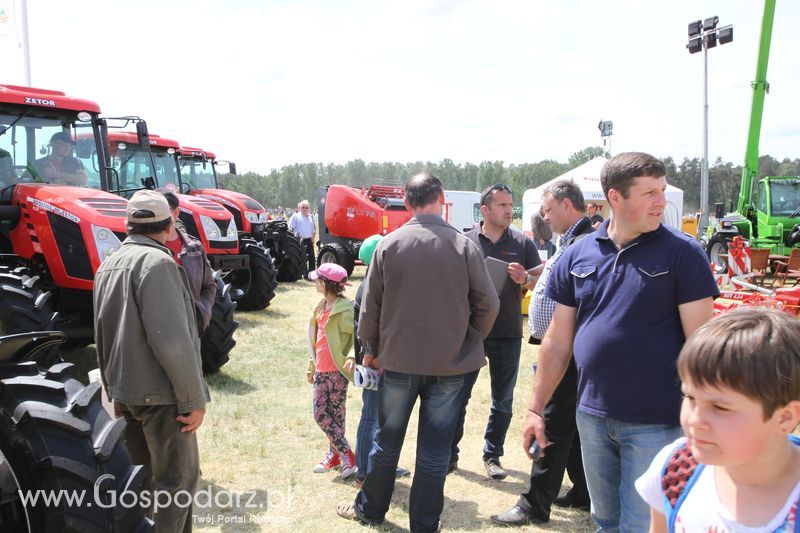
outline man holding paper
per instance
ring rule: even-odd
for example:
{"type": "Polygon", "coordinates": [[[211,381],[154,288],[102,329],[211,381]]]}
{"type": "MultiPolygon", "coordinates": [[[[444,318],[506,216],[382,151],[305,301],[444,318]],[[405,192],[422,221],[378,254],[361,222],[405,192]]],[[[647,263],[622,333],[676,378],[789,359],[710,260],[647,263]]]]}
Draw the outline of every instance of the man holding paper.
{"type": "MultiPolygon", "coordinates": [[[[500,480],[507,476],[500,462],[506,435],[512,416],[513,393],[517,377],[521,347],[522,327],[521,303],[524,289],[532,289],[541,270],[538,252],[533,242],[520,231],[511,226],[513,201],[511,188],[502,184],[495,184],[484,190],[481,196],[481,210],[484,219],[480,226],[465,234],[482,250],[484,257],[506,262],[507,275],[499,289],[500,309],[490,334],[484,341],[484,350],[489,363],[492,403],[484,437],[483,460],[488,478],[500,480]]],[[[452,443],[449,471],[453,471],[457,466],[459,449],[458,444],[463,435],[464,419],[468,402],[479,371],[475,371],[465,376],[462,391],[462,405],[456,430],[452,443]]],[[[493,271],[497,266],[497,261],[493,261],[495,265],[486,265],[493,271]]]]}

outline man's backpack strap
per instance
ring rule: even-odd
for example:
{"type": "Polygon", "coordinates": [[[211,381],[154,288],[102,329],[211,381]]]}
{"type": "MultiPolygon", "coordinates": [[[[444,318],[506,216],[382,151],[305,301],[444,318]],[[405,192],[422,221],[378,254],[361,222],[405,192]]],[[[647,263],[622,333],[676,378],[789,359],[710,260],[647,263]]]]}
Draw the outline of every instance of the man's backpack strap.
{"type": "Polygon", "coordinates": [[[675,448],[666,462],[662,471],[662,492],[664,496],[664,508],[669,533],[674,531],[674,523],[679,509],[688,493],[698,478],[704,466],[695,460],[687,441],[675,448]]]}

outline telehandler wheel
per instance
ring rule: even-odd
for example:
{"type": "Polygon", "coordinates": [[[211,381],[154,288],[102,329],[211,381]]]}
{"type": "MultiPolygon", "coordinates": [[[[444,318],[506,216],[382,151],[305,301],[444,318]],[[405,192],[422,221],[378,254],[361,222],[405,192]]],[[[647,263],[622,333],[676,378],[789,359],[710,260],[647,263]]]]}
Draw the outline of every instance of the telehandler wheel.
{"type": "Polygon", "coordinates": [[[215,373],[229,361],[229,353],[236,344],[233,335],[239,324],[234,318],[234,312],[237,306],[236,302],[233,302],[230,296],[230,285],[223,282],[219,273],[215,271],[215,280],[217,289],[210,322],[201,339],[201,352],[204,375],[215,373]]]}
{"type": "Polygon", "coordinates": [[[317,260],[318,266],[324,263],[335,263],[342,267],[346,270],[348,277],[351,276],[355,266],[355,256],[343,245],[336,243],[330,243],[325,245],[320,249],[317,260]]]}
{"type": "Polygon", "coordinates": [[[295,282],[302,277],[307,258],[305,249],[298,238],[293,233],[286,231],[279,240],[279,244],[282,254],[282,258],[278,266],[278,271],[277,280],[281,282],[295,282]]]}
{"type": "MultiPolygon", "coordinates": [[[[30,271],[25,267],[20,267],[13,269],[0,269],[0,335],[6,335],[19,333],[55,330],[58,313],[54,311],[51,293],[42,289],[38,275],[30,277],[30,271]]],[[[49,365],[59,360],[58,346],[53,346],[42,353],[40,361],[44,364],[49,365]]]]}
{"type": "Polygon", "coordinates": [[[270,301],[274,298],[277,284],[277,271],[268,250],[254,241],[247,242],[243,240],[243,253],[249,254],[250,264],[248,283],[239,285],[232,283],[233,288],[242,290],[244,294],[237,302],[239,309],[245,311],[262,310],[269,306],[270,301]]]}
{"type": "Polygon", "coordinates": [[[728,234],[716,233],[710,238],[706,249],[708,257],[715,266],[715,274],[722,274],[728,270],[727,253],[728,255],[728,245],[727,238],[728,234]],[[726,257],[721,257],[721,255],[726,255],[726,257]]]}
{"type": "Polygon", "coordinates": [[[75,377],[77,368],[69,363],[59,363],[45,370],[38,367],[35,362],[0,364],[0,479],[3,484],[3,497],[0,501],[0,529],[5,532],[137,532],[152,531],[153,525],[140,505],[127,505],[142,487],[146,474],[143,466],[133,465],[124,441],[125,418],[113,419],[103,407],[101,399],[101,385],[98,381],[85,387],[75,377]],[[43,501],[48,498],[61,497],[56,503],[43,501]],[[81,494],[84,500],[76,501],[81,494]]]}

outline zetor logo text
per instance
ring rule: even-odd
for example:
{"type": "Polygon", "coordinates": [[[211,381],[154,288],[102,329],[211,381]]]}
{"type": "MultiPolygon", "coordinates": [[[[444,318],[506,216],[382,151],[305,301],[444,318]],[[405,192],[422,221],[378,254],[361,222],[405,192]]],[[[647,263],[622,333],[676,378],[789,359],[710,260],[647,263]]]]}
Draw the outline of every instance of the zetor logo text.
{"type": "Polygon", "coordinates": [[[55,100],[26,97],[25,99],[25,103],[29,104],[44,105],[53,107],[57,106],[55,100]]]}

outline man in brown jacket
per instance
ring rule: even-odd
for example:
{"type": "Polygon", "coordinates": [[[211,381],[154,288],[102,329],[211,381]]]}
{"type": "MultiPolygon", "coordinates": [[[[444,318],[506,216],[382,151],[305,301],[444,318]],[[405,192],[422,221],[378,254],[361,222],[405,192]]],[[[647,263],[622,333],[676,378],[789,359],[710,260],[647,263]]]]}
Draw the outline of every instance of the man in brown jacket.
{"type": "Polygon", "coordinates": [[[406,224],[384,238],[377,248],[368,273],[359,320],[358,336],[364,347],[364,365],[383,370],[379,391],[379,427],[370,453],[366,479],[353,504],[340,505],[336,510],[340,515],[367,524],[381,524],[388,509],[393,490],[397,465],[410,415],[419,396],[421,400],[419,420],[416,464],[410,497],[410,527],[412,531],[436,531],[443,506],[443,489],[450,453],[450,443],[458,417],[464,375],[485,365],[483,339],[491,329],[499,308],[499,301],[477,246],[441,218],[444,196],[441,181],[430,173],[421,173],[410,179],[405,188],[405,203],[415,216],[406,224]]]}
{"type": "Polygon", "coordinates": [[[133,460],[145,466],[148,476],[146,484],[151,503],[155,503],[153,491],[170,494],[169,500],[162,496],[154,514],[156,532],[192,531],[191,505],[174,496],[184,491],[194,495],[199,479],[199,456],[196,432],[203,422],[206,404],[210,399],[208,389],[202,375],[200,349],[193,302],[185,275],[164,244],[173,224],[167,200],[157,191],[141,190],[133,195],[127,206],[128,235],[120,249],[102,263],[95,276],[94,303],[97,356],[104,386],[126,420],[125,433],[126,444],[133,460]]]}

